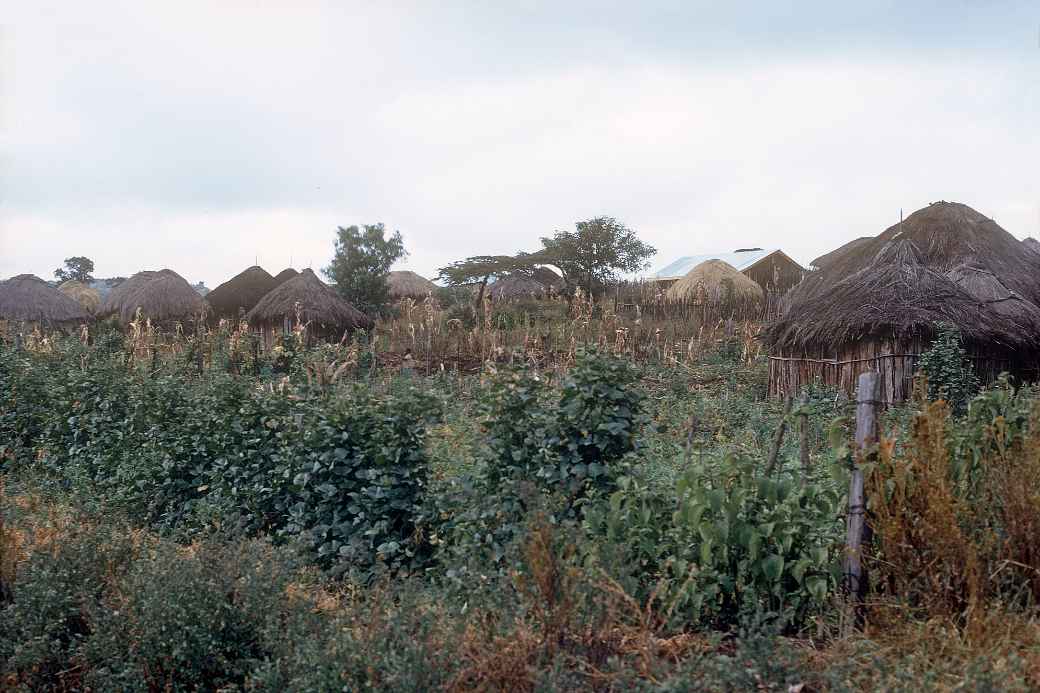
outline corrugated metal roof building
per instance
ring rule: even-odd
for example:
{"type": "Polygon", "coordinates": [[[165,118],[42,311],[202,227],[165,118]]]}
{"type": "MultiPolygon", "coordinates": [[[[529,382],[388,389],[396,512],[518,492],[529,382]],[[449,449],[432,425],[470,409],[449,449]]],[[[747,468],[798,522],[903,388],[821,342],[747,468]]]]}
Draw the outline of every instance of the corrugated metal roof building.
{"type": "Polygon", "coordinates": [[[779,249],[751,248],[753,249],[740,249],[730,252],[684,256],[658,270],[652,277],[659,281],[674,281],[684,276],[695,267],[704,262],[711,260],[722,260],[758,283],[765,291],[782,293],[799,282],[807,271],[779,249]]]}

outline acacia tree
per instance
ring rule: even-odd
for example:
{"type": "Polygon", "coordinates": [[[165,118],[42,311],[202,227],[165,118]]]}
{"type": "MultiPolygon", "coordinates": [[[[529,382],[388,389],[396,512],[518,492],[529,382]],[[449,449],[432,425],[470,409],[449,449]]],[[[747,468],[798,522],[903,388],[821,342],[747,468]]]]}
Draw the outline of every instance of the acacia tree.
{"type": "Polygon", "coordinates": [[[656,249],[638,239],[636,233],[612,217],[597,217],[586,221],[576,222],[574,231],[556,231],[553,237],[541,239],[543,249],[529,257],[535,262],[554,265],[562,272],[567,284],[580,286],[590,293],[619,280],[622,273],[633,273],[645,268],[648,264],[647,260],[656,253],[656,249]]]}
{"type": "Polygon", "coordinates": [[[334,256],[330,264],[323,271],[336,285],[337,292],[347,300],[363,311],[373,313],[382,312],[390,301],[389,288],[386,281],[391,266],[397,261],[407,256],[400,232],[396,230],[388,239],[383,223],[369,225],[338,227],[334,256]]]}
{"type": "Polygon", "coordinates": [[[469,257],[463,260],[457,261],[439,270],[439,279],[449,285],[456,286],[468,284],[478,284],[479,288],[475,296],[475,305],[479,306],[482,302],[486,287],[490,279],[502,277],[513,274],[528,274],[534,269],[529,259],[531,255],[521,253],[516,256],[500,255],[496,256],[486,255],[469,257]]]}
{"type": "Polygon", "coordinates": [[[94,270],[94,262],[87,257],[79,256],[64,259],[64,268],[59,268],[54,271],[55,278],[62,282],[73,280],[84,283],[88,283],[93,281],[92,273],[94,270]]]}

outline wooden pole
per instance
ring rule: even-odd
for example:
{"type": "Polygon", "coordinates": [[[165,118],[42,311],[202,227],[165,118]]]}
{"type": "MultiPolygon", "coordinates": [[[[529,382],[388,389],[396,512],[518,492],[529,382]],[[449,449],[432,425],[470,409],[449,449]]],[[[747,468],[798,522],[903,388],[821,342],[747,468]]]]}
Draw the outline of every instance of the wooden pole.
{"type": "MultiPolygon", "coordinates": [[[[854,612],[865,596],[867,580],[862,561],[862,547],[869,539],[869,528],[867,524],[864,479],[862,465],[874,452],[879,436],[877,412],[880,395],[880,379],[877,371],[860,374],[858,379],[856,417],[855,446],[855,460],[851,471],[847,528],[847,538],[844,567],[846,593],[854,612]]],[[[853,618],[846,620],[846,628],[851,628],[853,618]]]]}
{"type": "Polygon", "coordinates": [[[802,477],[801,481],[803,488],[809,475],[811,466],[808,431],[809,432],[808,397],[804,396],[800,404],[800,409],[798,417],[799,421],[800,460],[802,469],[802,477]]]}
{"type": "Polygon", "coordinates": [[[780,449],[786,429],[787,420],[792,408],[793,400],[789,395],[785,400],[783,412],[779,425],[774,435],[766,468],[766,476],[771,476],[777,466],[780,449]]]}

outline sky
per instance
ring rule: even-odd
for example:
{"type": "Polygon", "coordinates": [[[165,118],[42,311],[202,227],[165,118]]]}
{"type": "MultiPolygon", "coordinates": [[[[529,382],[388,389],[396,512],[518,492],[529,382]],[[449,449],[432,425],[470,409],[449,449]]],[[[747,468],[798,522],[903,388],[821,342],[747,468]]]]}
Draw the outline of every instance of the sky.
{"type": "Polygon", "coordinates": [[[287,266],[321,268],[331,259],[336,227],[379,222],[402,233],[410,255],[395,267],[434,276],[438,268],[465,256],[536,250],[540,238],[594,216],[614,216],[657,249],[650,272],[680,256],[758,246],[780,247],[803,264],[853,238],[879,233],[912,211],[940,199],[965,202],[1020,238],[1040,234],[1040,3],[1031,2],[637,2],[211,2],[23,2],[0,0],[0,279],[28,271],[49,278],[67,256],[87,255],[101,278],[166,267],[213,287],[257,262],[274,274],[287,266]]]}

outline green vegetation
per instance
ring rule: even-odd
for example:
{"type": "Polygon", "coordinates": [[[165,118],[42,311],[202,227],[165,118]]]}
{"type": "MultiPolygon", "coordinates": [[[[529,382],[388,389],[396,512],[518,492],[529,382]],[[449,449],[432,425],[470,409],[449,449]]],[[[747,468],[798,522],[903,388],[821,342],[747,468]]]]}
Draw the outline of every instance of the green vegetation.
{"type": "Polygon", "coordinates": [[[972,399],[963,416],[924,400],[887,415],[886,436],[866,477],[876,538],[867,561],[874,595],[857,635],[842,638],[841,562],[850,452],[846,402],[823,389],[808,390],[787,423],[805,422],[810,465],[802,467],[798,435],[787,435],[771,472],[766,463],[783,410],[765,399],[764,366],[735,339],[721,340],[687,359],[644,363],[579,346],[565,367],[537,369],[503,353],[471,375],[387,364],[364,333],[351,344],[304,348],[291,336],[269,354],[258,352],[244,335],[215,335],[204,360],[201,344],[190,340],[162,352],[108,332],[86,346],[77,339],[33,340],[22,350],[0,341],[0,579],[0,682],[14,690],[866,690],[1028,690],[1040,683],[1040,630],[1034,614],[1040,594],[1040,557],[1032,539],[1040,529],[1040,408],[1032,392],[1001,383],[972,399]]]}
{"type": "Polygon", "coordinates": [[[390,302],[389,290],[386,280],[392,264],[407,256],[400,232],[396,231],[387,238],[383,223],[359,226],[338,227],[333,258],[324,272],[335,283],[336,289],[343,298],[362,311],[374,315],[384,312],[390,302]]]}

